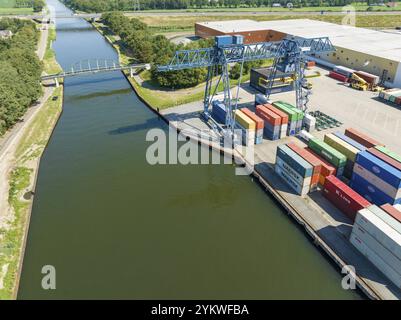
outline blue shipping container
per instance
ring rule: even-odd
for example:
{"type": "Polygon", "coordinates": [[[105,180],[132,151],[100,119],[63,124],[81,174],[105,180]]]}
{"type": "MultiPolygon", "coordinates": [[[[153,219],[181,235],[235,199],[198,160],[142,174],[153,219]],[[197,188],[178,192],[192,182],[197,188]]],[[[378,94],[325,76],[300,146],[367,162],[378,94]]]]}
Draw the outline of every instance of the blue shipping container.
{"type": "Polygon", "coordinates": [[[303,196],[307,194],[309,190],[309,187],[303,187],[294,180],[283,168],[276,164],[275,167],[275,172],[285,181],[287,185],[291,187],[298,195],[302,195],[303,196]]]}
{"type": "Polygon", "coordinates": [[[265,126],[264,131],[264,136],[269,139],[275,141],[273,140],[278,140],[280,138],[280,134],[278,133],[279,134],[269,131],[265,126]]]}
{"type": "Polygon", "coordinates": [[[285,162],[290,165],[293,169],[303,177],[307,177],[312,176],[313,170],[313,166],[306,161],[287,146],[285,145],[281,145],[277,147],[277,152],[276,156],[280,158],[285,162]]]}
{"type": "Polygon", "coordinates": [[[233,44],[243,44],[243,39],[245,38],[241,35],[234,35],[233,38],[233,44]]]}
{"type": "Polygon", "coordinates": [[[401,188],[401,171],[394,168],[390,165],[379,159],[373,155],[366,151],[363,151],[357,154],[356,163],[360,164],[360,165],[374,174],[384,181],[391,185],[397,189],[401,188]]]}
{"type": "Polygon", "coordinates": [[[351,138],[339,132],[335,132],[334,135],[344,141],[351,145],[357,149],[361,151],[365,151],[367,148],[361,144],[357,142],[351,138]]]}
{"type": "Polygon", "coordinates": [[[289,123],[288,121],[287,134],[289,136],[294,136],[296,133],[296,128],[297,122],[295,121],[290,121],[289,123]]]}
{"type": "Polygon", "coordinates": [[[352,176],[352,180],[350,185],[352,189],[361,195],[370,202],[380,206],[384,204],[388,203],[392,205],[401,203],[401,198],[397,199],[392,198],[388,195],[383,192],[378,188],[377,188],[371,184],[366,180],[354,172],[352,176]]]}

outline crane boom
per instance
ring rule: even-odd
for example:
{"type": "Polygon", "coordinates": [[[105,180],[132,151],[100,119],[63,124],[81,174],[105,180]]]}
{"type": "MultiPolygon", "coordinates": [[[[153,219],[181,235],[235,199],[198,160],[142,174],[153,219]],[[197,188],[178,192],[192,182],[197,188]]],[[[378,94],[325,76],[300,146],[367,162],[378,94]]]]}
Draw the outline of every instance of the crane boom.
{"type": "MultiPolygon", "coordinates": [[[[221,81],[224,87],[224,102],[227,111],[226,120],[227,127],[233,129],[234,125],[233,107],[231,96],[231,91],[228,68],[229,64],[236,63],[241,63],[259,60],[273,59],[275,69],[278,65],[278,61],[290,66],[295,70],[296,78],[296,85],[297,107],[301,109],[303,104],[302,95],[302,88],[304,80],[304,70],[300,67],[303,56],[329,52],[334,51],[334,47],[328,37],[309,38],[293,37],[288,37],[280,41],[264,42],[245,44],[229,44],[219,45],[217,41],[215,47],[176,51],[169,64],[157,67],[158,72],[164,72],[195,68],[208,68],[204,100],[204,114],[206,118],[212,120],[208,112],[209,107],[212,102],[213,97],[221,81]],[[214,76],[220,73],[220,77],[213,91],[212,81],[214,76]]],[[[242,74],[242,66],[241,71],[240,79],[242,74]]],[[[239,79],[238,86],[241,84],[239,79]]]]}

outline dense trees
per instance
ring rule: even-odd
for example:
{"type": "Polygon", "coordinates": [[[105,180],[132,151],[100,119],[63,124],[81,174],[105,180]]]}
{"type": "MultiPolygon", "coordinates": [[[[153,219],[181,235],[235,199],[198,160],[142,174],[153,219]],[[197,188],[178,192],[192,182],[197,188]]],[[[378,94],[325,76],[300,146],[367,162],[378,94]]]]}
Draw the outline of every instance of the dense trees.
{"type": "MultiPolygon", "coordinates": [[[[137,10],[137,4],[139,3],[140,10],[157,9],[176,9],[199,8],[204,8],[209,7],[216,8],[257,7],[270,7],[274,3],[279,3],[285,7],[288,3],[292,3],[294,7],[319,6],[342,6],[356,2],[368,4],[380,2],[373,0],[356,1],[354,0],[285,0],[137,0],[62,0],[68,5],[74,9],[90,12],[102,12],[120,10],[120,11],[129,10],[137,10]]],[[[391,0],[384,0],[385,4],[391,0]]]]}
{"type": "Polygon", "coordinates": [[[13,38],[0,40],[0,135],[17,122],[19,118],[23,116],[28,107],[40,97],[42,93],[40,82],[40,77],[42,70],[42,65],[35,52],[36,46],[38,39],[38,33],[34,23],[26,20],[10,19],[4,18],[0,20],[0,29],[11,30],[14,34],[13,38]]]}
{"type": "Polygon", "coordinates": [[[179,49],[190,49],[202,47],[207,47],[211,45],[210,40],[201,40],[185,46],[178,46],[172,43],[164,35],[152,35],[146,24],[135,18],[130,19],[118,12],[104,13],[101,20],[115,33],[120,36],[121,39],[130,50],[136,62],[143,62],[152,64],[151,74],[152,80],[162,86],[176,88],[191,87],[205,80],[206,69],[196,69],[173,72],[161,73],[157,72],[155,65],[164,64],[169,62],[174,52],[179,49]]]}

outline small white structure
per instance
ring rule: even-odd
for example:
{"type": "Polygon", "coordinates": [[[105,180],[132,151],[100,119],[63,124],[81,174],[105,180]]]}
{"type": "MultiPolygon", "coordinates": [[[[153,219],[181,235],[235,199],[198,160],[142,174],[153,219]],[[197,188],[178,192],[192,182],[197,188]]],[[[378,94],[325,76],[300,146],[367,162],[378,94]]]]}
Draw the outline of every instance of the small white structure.
{"type": "Polygon", "coordinates": [[[13,35],[12,31],[8,30],[0,30],[0,39],[8,39],[12,37],[13,35]]]}

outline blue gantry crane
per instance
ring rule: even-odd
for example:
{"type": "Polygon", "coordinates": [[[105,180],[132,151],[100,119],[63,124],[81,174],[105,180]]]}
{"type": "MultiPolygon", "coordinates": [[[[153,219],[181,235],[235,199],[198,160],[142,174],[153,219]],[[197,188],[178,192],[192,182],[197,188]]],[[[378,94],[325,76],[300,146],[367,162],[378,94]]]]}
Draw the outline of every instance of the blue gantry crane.
{"type": "Polygon", "coordinates": [[[273,84],[277,69],[284,72],[293,71],[295,75],[296,107],[302,110],[306,110],[307,97],[308,93],[305,94],[304,90],[309,90],[306,85],[307,82],[304,75],[305,61],[307,56],[334,51],[334,47],[328,37],[311,38],[291,37],[287,37],[280,41],[254,43],[250,44],[243,44],[242,36],[219,36],[215,38],[215,46],[208,48],[176,51],[172,59],[169,64],[162,66],[158,66],[158,71],[163,72],[173,71],[194,68],[208,67],[204,100],[204,110],[203,114],[206,119],[210,120],[217,126],[222,129],[210,116],[209,109],[220,83],[223,82],[224,102],[227,111],[226,116],[226,125],[228,129],[233,129],[235,120],[233,114],[237,106],[239,88],[241,81],[243,63],[250,61],[272,59],[273,61],[271,75],[269,81],[270,85],[267,89],[268,95],[273,84]],[[237,95],[236,99],[232,99],[231,92],[229,74],[229,66],[234,63],[240,63],[240,78],[238,82],[237,95]],[[213,89],[213,78],[218,75],[216,86],[213,89]]]}

